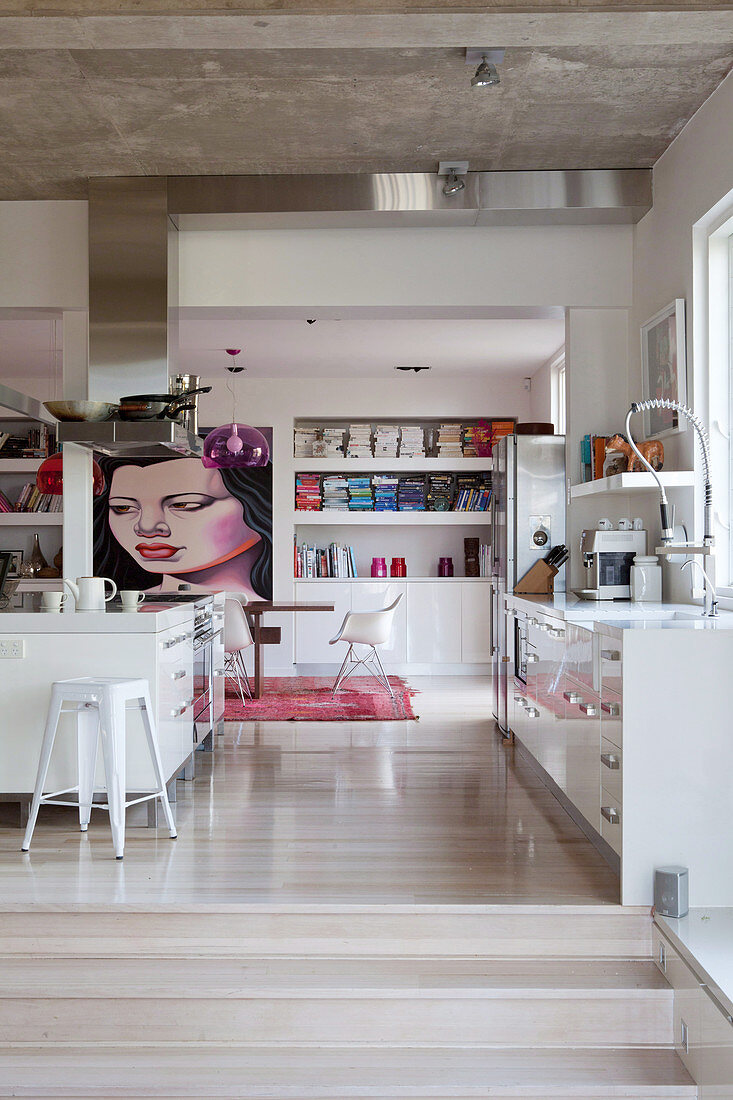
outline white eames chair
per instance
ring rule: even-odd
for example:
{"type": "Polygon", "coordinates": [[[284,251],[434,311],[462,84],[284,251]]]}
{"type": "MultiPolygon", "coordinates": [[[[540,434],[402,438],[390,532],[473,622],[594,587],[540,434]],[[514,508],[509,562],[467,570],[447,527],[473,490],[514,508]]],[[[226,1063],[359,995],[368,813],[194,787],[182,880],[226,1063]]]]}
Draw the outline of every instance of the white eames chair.
{"type": "Polygon", "coordinates": [[[245,692],[248,699],[252,700],[252,693],[242,653],[254,644],[249,624],[240,599],[226,597],[225,601],[224,614],[224,641],[225,661],[224,666],[225,676],[233,682],[240,696],[243,706],[245,703],[245,692]]]}
{"type": "Polygon", "coordinates": [[[387,607],[373,612],[347,612],[339,631],[329,644],[333,645],[341,641],[349,643],[349,647],[335,682],[332,693],[334,695],[345,680],[362,665],[394,698],[392,689],[383,667],[376,647],[389,639],[395,612],[402,598],[402,592],[393,603],[387,607]],[[355,647],[366,647],[366,653],[359,651],[355,647]]]}

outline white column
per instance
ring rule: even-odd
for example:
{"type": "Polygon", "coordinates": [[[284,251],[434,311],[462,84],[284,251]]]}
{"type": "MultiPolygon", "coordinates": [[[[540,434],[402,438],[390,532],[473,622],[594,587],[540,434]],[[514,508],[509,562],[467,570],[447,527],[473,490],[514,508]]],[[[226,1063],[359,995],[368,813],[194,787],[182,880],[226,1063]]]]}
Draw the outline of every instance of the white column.
{"type": "MultiPolygon", "coordinates": [[[[93,572],[92,475],[92,452],[74,444],[64,444],[63,504],[63,575],[73,580],[78,576],[90,576],[93,572]]],[[[63,396],[69,399],[86,399],[88,394],[88,313],[84,311],[65,311],[62,318],[63,334],[63,396]]],[[[68,599],[66,609],[73,610],[73,599],[68,599]]]]}

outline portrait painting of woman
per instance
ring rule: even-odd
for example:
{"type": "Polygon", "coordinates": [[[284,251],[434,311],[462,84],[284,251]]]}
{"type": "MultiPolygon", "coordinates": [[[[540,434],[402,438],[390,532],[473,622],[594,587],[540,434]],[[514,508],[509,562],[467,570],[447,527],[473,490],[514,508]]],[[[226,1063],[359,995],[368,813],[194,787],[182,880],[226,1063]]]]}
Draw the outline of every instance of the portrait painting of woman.
{"type": "Polygon", "coordinates": [[[119,587],[159,592],[176,591],[183,582],[193,590],[212,591],[228,590],[245,593],[250,600],[272,599],[272,467],[223,470],[205,468],[199,459],[173,456],[169,459],[100,457],[106,484],[103,494],[94,500],[94,574],[113,578],[119,587]]]}

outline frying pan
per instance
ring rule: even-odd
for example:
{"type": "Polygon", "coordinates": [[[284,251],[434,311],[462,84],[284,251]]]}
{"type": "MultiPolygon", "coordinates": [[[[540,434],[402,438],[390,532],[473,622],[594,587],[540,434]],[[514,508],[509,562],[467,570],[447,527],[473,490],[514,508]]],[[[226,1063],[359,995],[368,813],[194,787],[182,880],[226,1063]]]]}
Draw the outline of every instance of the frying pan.
{"type": "Polygon", "coordinates": [[[207,393],[211,391],[211,386],[186,391],[180,394],[146,394],[123,397],[120,401],[119,415],[122,419],[129,420],[176,419],[179,413],[194,406],[188,402],[188,398],[198,393],[207,393]]]}

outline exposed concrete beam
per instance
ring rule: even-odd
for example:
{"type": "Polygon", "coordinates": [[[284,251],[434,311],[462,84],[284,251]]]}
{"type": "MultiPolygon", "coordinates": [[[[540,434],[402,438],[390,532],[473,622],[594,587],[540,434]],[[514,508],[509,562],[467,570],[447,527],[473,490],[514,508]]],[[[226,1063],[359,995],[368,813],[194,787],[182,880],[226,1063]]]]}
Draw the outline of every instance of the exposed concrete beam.
{"type": "Polygon", "coordinates": [[[419,12],[405,13],[406,3],[400,3],[400,13],[388,11],[388,5],[378,12],[368,12],[369,4],[352,4],[349,15],[323,0],[324,12],[303,14],[282,8],[254,13],[205,14],[206,0],[196,0],[196,10],[174,14],[111,14],[119,5],[117,0],[94,0],[95,11],[110,14],[68,15],[75,5],[64,3],[66,15],[46,14],[22,14],[25,0],[17,0],[14,11],[1,10],[13,0],[0,0],[0,49],[253,49],[438,48],[495,43],[505,47],[559,46],[688,45],[733,41],[733,1],[658,5],[668,10],[639,10],[638,5],[622,11],[617,3],[564,6],[562,11],[547,12],[547,5],[522,5],[523,11],[461,12],[440,0],[440,11],[430,12],[431,2],[422,0],[419,12]]]}

